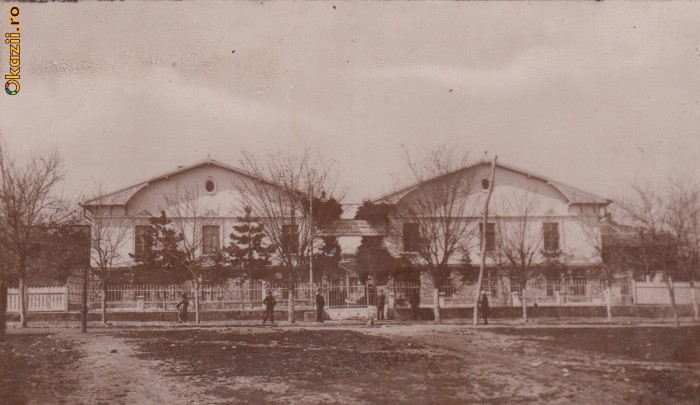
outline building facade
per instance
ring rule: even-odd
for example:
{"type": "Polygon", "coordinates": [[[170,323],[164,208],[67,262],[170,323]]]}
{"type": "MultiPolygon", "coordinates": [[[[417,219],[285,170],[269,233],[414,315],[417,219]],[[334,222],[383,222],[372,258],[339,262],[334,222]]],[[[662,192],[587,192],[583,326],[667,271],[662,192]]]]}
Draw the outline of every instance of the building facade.
{"type": "MultiPolygon", "coordinates": [[[[421,269],[420,252],[427,235],[445,231],[434,223],[442,221],[435,207],[426,201],[444,199],[447,195],[458,208],[450,212],[451,227],[460,229],[453,251],[446,257],[436,257],[435,262],[446,262],[449,274],[437,283],[447,297],[464,298],[465,302],[473,297],[474,270],[480,264],[483,231],[486,226],[484,288],[490,292],[493,304],[514,305],[519,296],[530,296],[541,302],[582,301],[593,295],[600,296],[599,288],[593,283],[595,268],[601,263],[600,250],[595,241],[601,239],[599,225],[611,200],[527,171],[503,164],[497,164],[494,184],[490,183],[491,162],[482,161],[388,194],[374,200],[374,204],[386,204],[393,207],[385,226],[370,226],[365,221],[342,220],[318,236],[384,237],[384,243],[393,256],[412,257],[421,269]],[[482,212],[486,195],[491,187],[492,191],[487,224],[482,224],[482,212]],[[518,270],[529,273],[527,277],[518,277],[518,270]]],[[[187,222],[191,240],[195,240],[197,255],[211,255],[231,243],[230,234],[244,212],[247,191],[253,189],[252,182],[263,182],[265,187],[281,188],[244,171],[213,160],[206,160],[150,179],[132,186],[97,197],[82,204],[93,218],[102,220],[110,232],[123,233],[123,239],[115,250],[114,267],[132,267],[148,247],[146,235],[150,220],[165,211],[169,217],[178,216],[187,222]]],[[[421,289],[426,295],[437,284],[428,272],[421,272],[421,289]]],[[[291,222],[276,232],[287,233],[296,240],[300,225],[291,222]]],[[[300,271],[300,280],[304,280],[305,272],[300,271]]],[[[433,242],[440,244],[438,236],[433,242]]]]}
{"type": "Polygon", "coordinates": [[[116,239],[114,267],[130,267],[137,264],[137,258],[141,257],[149,247],[147,234],[151,218],[160,216],[164,212],[166,216],[181,223],[180,229],[197,255],[210,255],[219,251],[231,242],[230,235],[233,231],[233,226],[239,223],[239,218],[245,215],[246,193],[255,188],[250,185],[254,182],[263,183],[263,187],[274,189],[280,187],[260,179],[244,171],[213,160],[206,160],[150,179],[132,186],[113,192],[104,194],[81,204],[92,219],[94,236],[97,226],[104,227],[103,234],[111,235],[113,245],[116,239]]]}
{"type": "MultiPolygon", "coordinates": [[[[426,253],[433,253],[433,262],[447,262],[450,269],[471,267],[472,273],[481,261],[481,252],[483,233],[483,208],[489,188],[493,187],[486,227],[484,288],[491,293],[491,300],[504,305],[512,304],[523,294],[541,302],[584,299],[592,295],[600,296],[600,291],[594,291],[595,268],[601,263],[600,250],[596,241],[600,240],[600,221],[604,219],[610,200],[531,172],[500,163],[496,165],[494,183],[490,184],[491,162],[483,161],[391,193],[374,200],[376,204],[388,204],[396,208],[389,218],[386,243],[394,255],[402,255],[413,258],[419,268],[428,268],[426,253]],[[445,258],[445,236],[460,238],[450,257],[445,258]],[[443,248],[443,252],[435,252],[429,245],[434,245],[443,248]],[[437,206],[428,202],[431,198],[443,201],[437,206]]],[[[461,293],[472,298],[474,292],[459,287],[474,282],[474,276],[456,277],[459,272],[450,270],[447,279],[439,283],[447,296],[461,293]]],[[[435,280],[425,272],[421,277],[422,286],[433,286],[435,280]]]]}

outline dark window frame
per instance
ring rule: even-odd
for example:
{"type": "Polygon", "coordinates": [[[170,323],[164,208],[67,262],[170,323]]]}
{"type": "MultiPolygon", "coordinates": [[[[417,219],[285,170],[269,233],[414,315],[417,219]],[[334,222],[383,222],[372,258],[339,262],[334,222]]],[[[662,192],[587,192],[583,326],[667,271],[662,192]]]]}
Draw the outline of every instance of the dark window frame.
{"type": "Polygon", "coordinates": [[[295,254],[299,254],[299,225],[286,224],[282,226],[282,237],[283,251],[286,253],[295,254]]]}
{"type": "Polygon", "coordinates": [[[136,258],[140,258],[147,254],[151,250],[152,246],[151,246],[144,237],[150,233],[150,225],[134,225],[134,255],[136,258]]]}
{"type": "MultiPolygon", "coordinates": [[[[487,222],[486,229],[486,247],[485,252],[495,252],[496,248],[496,228],[494,222],[487,222]]],[[[483,245],[483,222],[479,222],[479,233],[480,249],[483,245]]]]}
{"type": "Polygon", "coordinates": [[[419,252],[420,244],[420,223],[409,222],[411,223],[402,223],[403,251],[413,253],[419,252]]]}
{"type": "Polygon", "coordinates": [[[217,253],[220,249],[220,240],[221,230],[219,225],[213,225],[210,224],[202,226],[202,254],[206,255],[211,254],[217,253]]]}
{"type": "Polygon", "coordinates": [[[551,252],[555,252],[560,250],[560,241],[559,222],[543,222],[543,247],[544,251],[551,252]]]}

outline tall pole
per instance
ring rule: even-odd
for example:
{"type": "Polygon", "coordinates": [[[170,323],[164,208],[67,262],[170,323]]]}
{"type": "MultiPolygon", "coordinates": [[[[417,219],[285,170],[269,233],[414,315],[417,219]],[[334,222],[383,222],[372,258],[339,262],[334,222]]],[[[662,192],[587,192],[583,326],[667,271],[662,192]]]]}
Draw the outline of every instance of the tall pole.
{"type": "Polygon", "coordinates": [[[87,331],[88,302],[88,267],[83,265],[83,269],[82,277],[83,275],[82,286],[82,297],[81,320],[81,333],[86,333],[87,331]]]}
{"type": "Polygon", "coordinates": [[[481,259],[479,275],[475,291],[475,297],[473,315],[473,324],[478,325],[479,312],[478,309],[482,286],[483,276],[485,268],[486,248],[486,243],[488,212],[489,203],[494,186],[496,162],[498,157],[495,155],[492,164],[490,180],[487,197],[485,203],[483,212],[481,246],[481,259]]]}
{"type": "Polygon", "coordinates": [[[309,286],[310,290],[309,291],[310,297],[313,297],[313,264],[314,242],[313,217],[313,188],[310,184],[309,205],[310,203],[309,212],[310,240],[310,247],[309,270],[309,286]]]}

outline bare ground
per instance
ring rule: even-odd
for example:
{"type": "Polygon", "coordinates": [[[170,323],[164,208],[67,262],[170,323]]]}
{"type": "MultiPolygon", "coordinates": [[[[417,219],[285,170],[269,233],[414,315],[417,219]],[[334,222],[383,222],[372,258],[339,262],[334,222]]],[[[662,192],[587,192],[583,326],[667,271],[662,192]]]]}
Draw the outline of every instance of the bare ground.
{"type": "Polygon", "coordinates": [[[700,327],[632,326],[501,326],[476,328],[468,325],[394,324],[377,328],[317,326],[265,328],[254,326],[172,327],[154,326],[95,328],[85,336],[75,329],[55,327],[25,330],[12,329],[9,341],[0,345],[3,361],[0,365],[0,391],[7,393],[0,403],[181,404],[196,403],[620,403],[700,403],[700,327]]]}

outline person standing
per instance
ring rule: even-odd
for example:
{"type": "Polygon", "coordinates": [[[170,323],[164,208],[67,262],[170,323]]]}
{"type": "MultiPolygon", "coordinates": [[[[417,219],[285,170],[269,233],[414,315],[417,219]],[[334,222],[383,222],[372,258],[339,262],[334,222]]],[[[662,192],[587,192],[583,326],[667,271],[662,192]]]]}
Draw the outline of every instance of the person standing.
{"type": "Polygon", "coordinates": [[[409,298],[409,303],[411,307],[413,315],[414,320],[418,320],[420,319],[419,314],[419,310],[418,310],[420,302],[420,298],[418,292],[414,291],[409,298]]]}
{"type": "Polygon", "coordinates": [[[376,300],[377,312],[377,319],[380,320],[384,320],[384,309],[386,301],[386,298],[383,291],[384,290],[380,290],[376,300]]]}
{"type": "Polygon", "coordinates": [[[187,321],[187,312],[189,304],[188,297],[187,299],[187,295],[184,291],[181,295],[181,300],[177,303],[176,308],[178,311],[178,317],[179,323],[183,323],[187,321]]]}
{"type": "Polygon", "coordinates": [[[263,304],[266,308],[266,313],[263,321],[263,325],[267,320],[269,316],[272,325],[274,325],[274,309],[276,304],[276,300],[273,295],[271,291],[268,291],[265,299],[263,300],[263,304]]]}
{"type": "Polygon", "coordinates": [[[323,323],[323,311],[325,304],[325,300],[323,295],[322,294],[321,290],[318,290],[318,291],[315,297],[315,301],[317,312],[317,322],[319,322],[323,323]]]}
{"type": "Polygon", "coordinates": [[[488,326],[488,318],[490,315],[490,308],[487,293],[486,291],[482,291],[481,295],[480,304],[480,311],[482,316],[484,320],[484,324],[488,326]]]}

